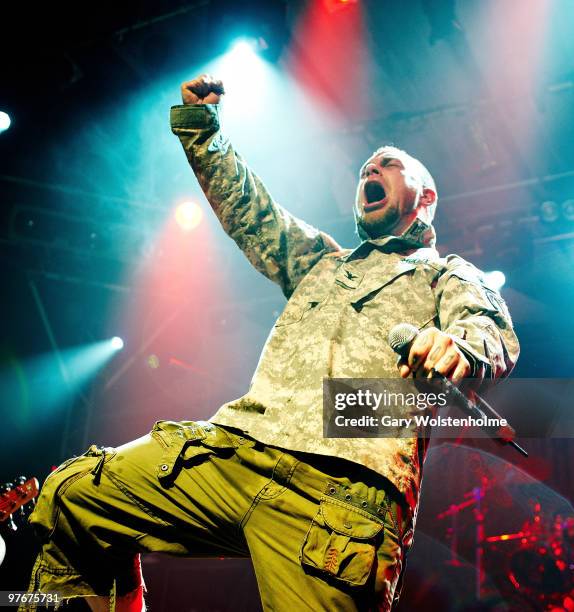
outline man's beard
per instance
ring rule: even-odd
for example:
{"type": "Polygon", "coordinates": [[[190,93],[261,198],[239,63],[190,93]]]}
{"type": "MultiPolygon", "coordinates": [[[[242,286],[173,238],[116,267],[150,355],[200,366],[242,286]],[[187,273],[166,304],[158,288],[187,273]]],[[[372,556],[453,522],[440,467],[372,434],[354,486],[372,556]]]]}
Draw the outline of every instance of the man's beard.
{"type": "Polygon", "coordinates": [[[372,240],[385,235],[393,235],[393,230],[398,224],[401,218],[399,213],[395,208],[390,208],[386,210],[384,215],[375,221],[366,223],[364,217],[357,220],[357,224],[372,240]]]}

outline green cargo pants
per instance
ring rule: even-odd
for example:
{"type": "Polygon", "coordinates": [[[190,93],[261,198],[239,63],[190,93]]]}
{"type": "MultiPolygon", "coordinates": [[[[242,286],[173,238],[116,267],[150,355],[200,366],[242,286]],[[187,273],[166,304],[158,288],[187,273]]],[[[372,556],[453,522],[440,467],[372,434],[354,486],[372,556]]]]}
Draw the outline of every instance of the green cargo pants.
{"type": "Polygon", "coordinates": [[[138,554],[160,552],[189,557],[244,556],[252,557],[264,610],[389,610],[412,534],[410,515],[390,492],[392,487],[376,473],[344,460],[292,452],[264,445],[237,431],[205,422],[181,422],[159,421],[150,434],[115,449],[91,447],[84,455],[66,461],[46,479],[31,521],[44,542],[34,568],[30,590],[59,592],[64,598],[110,594],[111,609],[115,598],[143,584],[138,554]]]}

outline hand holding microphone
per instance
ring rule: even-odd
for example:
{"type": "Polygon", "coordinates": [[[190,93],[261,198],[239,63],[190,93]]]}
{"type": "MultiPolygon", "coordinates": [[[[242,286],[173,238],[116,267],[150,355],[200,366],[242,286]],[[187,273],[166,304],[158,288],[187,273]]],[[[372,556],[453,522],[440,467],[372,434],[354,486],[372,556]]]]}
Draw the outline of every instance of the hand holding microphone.
{"type": "Polygon", "coordinates": [[[441,374],[457,384],[464,378],[470,375],[472,370],[470,363],[464,354],[456,344],[450,335],[436,328],[429,328],[419,332],[417,328],[408,324],[402,324],[402,326],[408,325],[417,332],[412,336],[408,343],[408,351],[400,355],[403,359],[399,371],[402,378],[406,378],[412,373],[418,377],[422,376],[432,378],[433,372],[441,374]]]}
{"type": "MultiPolygon", "coordinates": [[[[477,393],[473,393],[473,402],[456,387],[456,383],[471,372],[470,365],[458,347],[453,348],[454,341],[445,333],[433,328],[421,332],[413,325],[406,323],[395,325],[390,331],[388,341],[391,348],[407,363],[400,365],[402,378],[406,378],[411,371],[418,372],[421,368],[428,378],[439,379],[444,390],[466,414],[477,419],[494,419],[499,421],[503,418],[483,399],[477,393]],[[451,340],[445,341],[444,336],[451,340]]],[[[519,452],[527,457],[528,453],[514,441],[517,432],[508,424],[498,427],[482,426],[485,432],[499,443],[511,445],[519,452]]]]}

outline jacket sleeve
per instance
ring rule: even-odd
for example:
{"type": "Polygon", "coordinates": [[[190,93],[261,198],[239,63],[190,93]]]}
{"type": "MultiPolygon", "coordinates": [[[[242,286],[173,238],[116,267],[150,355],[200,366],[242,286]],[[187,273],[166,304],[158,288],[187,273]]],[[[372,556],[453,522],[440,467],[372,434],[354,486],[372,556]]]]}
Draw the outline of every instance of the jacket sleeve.
{"type": "Polygon", "coordinates": [[[288,212],[274,201],[262,182],[247,166],[220,130],[217,105],[182,105],[171,108],[171,126],[173,133],[179,137],[189,162],[210,204],[226,232],[237,244],[257,270],[280,285],[286,297],[290,296],[300,281],[320,259],[325,253],[340,250],[338,244],[329,236],[308,225],[288,212]]]}
{"type": "Polygon", "coordinates": [[[439,278],[436,287],[440,325],[441,329],[453,336],[457,344],[469,359],[473,367],[472,375],[476,375],[479,368],[483,365],[486,378],[496,378],[506,376],[512,371],[519,354],[519,345],[506,304],[498,292],[486,286],[479,270],[458,256],[447,256],[447,269],[439,278]]]}

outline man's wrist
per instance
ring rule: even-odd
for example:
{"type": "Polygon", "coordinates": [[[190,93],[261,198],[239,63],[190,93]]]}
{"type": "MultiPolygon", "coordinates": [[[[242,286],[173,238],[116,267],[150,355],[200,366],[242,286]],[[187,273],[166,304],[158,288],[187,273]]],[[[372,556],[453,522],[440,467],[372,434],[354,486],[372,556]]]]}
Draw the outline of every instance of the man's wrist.
{"type": "Polygon", "coordinates": [[[214,104],[183,104],[171,107],[170,112],[170,121],[171,127],[174,132],[178,129],[210,129],[219,130],[219,124],[218,105],[214,104]]]}
{"type": "Polygon", "coordinates": [[[485,358],[480,355],[472,348],[468,342],[455,336],[451,336],[457,346],[461,351],[470,364],[471,371],[469,378],[478,377],[482,369],[485,375],[490,371],[490,365],[485,358]]]}

